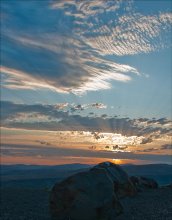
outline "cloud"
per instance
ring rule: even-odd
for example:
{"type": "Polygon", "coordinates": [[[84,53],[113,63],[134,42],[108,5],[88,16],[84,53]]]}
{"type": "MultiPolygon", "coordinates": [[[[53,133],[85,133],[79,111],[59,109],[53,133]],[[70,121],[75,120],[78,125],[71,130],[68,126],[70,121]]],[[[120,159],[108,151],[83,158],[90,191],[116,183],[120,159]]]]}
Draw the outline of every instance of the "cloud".
{"type": "Polygon", "coordinates": [[[116,151],[121,152],[122,150],[122,152],[128,148],[128,146],[120,146],[116,145],[112,147],[114,151],[116,151]]]}
{"type": "Polygon", "coordinates": [[[11,89],[46,89],[61,93],[67,93],[82,94],[88,91],[94,91],[108,89],[112,88],[112,81],[129,82],[134,76],[141,75],[138,70],[134,67],[108,59],[107,55],[114,55],[119,56],[146,53],[169,46],[170,27],[172,23],[171,13],[167,12],[153,15],[145,15],[133,10],[132,1],[105,1],[101,0],[89,1],[72,0],[68,1],[53,1],[50,5],[48,2],[32,1],[25,3],[18,1],[12,4],[7,1],[3,2],[2,7],[3,13],[8,16],[3,21],[1,29],[2,33],[2,55],[1,59],[2,67],[2,86],[11,89]],[[32,16],[29,15],[32,10],[32,16]]]}
{"type": "Polygon", "coordinates": [[[149,136],[148,138],[144,138],[141,143],[141,144],[145,144],[150,143],[153,141],[149,136]]]}
{"type": "MultiPolygon", "coordinates": [[[[134,2],[130,1],[101,1],[97,0],[93,2],[94,1],[79,1],[74,0],[67,2],[60,2],[56,1],[52,4],[52,8],[57,9],[61,8],[62,11],[65,7],[65,13],[69,16],[73,16],[79,19],[81,27],[82,27],[85,19],[87,21],[88,27],[84,33],[83,37],[89,45],[100,53],[105,55],[114,54],[118,56],[133,54],[144,53],[148,53],[155,50],[165,47],[167,41],[170,42],[170,35],[168,35],[168,40],[166,39],[167,35],[164,33],[168,33],[170,31],[170,27],[172,23],[172,14],[169,12],[161,13],[153,15],[144,15],[134,10],[134,2]],[[113,16],[106,17],[105,22],[98,20],[105,14],[109,14],[113,11],[113,16]],[[70,6],[74,6],[75,9],[70,11],[70,6]],[[162,43],[162,39],[163,37],[166,43],[162,43]],[[114,15],[118,13],[118,18],[114,15]],[[92,22],[94,19],[94,23],[92,22]]],[[[79,27],[77,31],[80,31],[79,27]]]]}
{"type": "Polygon", "coordinates": [[[160,149],[163,150],[172,150],[172,144],[164,144],[166,145],[162,145],[160,149]]]}
{"type": "Polygon", "coordinates": [[[42,158],[59,157],[59,158],[63,156],[70,157],[80,157],[99,158],[118,159],[122,159],[145,160],[158,161],[162,161],[166,163],[171,163],[171,155],[167,155],[147,154],[140,154],[128,152],[119,152],[113,153],[110,151],[100,151],[89,149],[78,149],[66,148],[49,146],[45,146],[27,145],[22,145],[8,144],[2,143],[1,152],[3,157],[12,155],[13,156],[18,156],[22,157],[27,156],[34,157],[40,155],[42,158]]]}
{"type": "Polygon", "coordinates": [[[104,118],[108,117],[107,114],[102,114],[101,117],[104,118]]]}
{"type": "Polygon", "coordinates": [[[92,132],[91,134],[93,135],[94,139],[98,140],[104,138],[104,135],[98,132],[92,132]]]}
{"type": "MultiPolygon", "coordinates": [[[[28,105],[26,104],[16,104],[11,102],[3,101],[1,103],[1,126],[8,128],[19,128],[33,130],[65,131],[69,131],[73,132],[75,131],[82,132],[78,135],[88,136],[87,131],[89,134],[89,138],[93,141],[105,143],[109,145],[114,151],[113,146],[118,145],[119,148],[124,147],[128,145],[132,145],[134,146],[148,144],[148,145],[153,143],[157,140],[164,140],[169,141],[172,134],[171,126],[172,122],[169,120],[164,118],[160,119],[148,119],[144,118],[136,119],[125,118],[111,117],[105,117],[92,115],[91,118],[89,114],[84,116],[78,112],[76,114],[72,114],[68,111],[68,107],[70,110],[70,103],[65,109],[56,107],[60,105],[65,106],[62,104],[51,105],[39,104],[28,105]],[[120,142],[122,139],[122,145],[120,142]]],[[[92,104],[88,105],[91,106],[92,104]]]]}
{"type": "Polygon", "coordinates": [[[70,106],[70,111],[73,112],[78,111],[82,111],[90,108],[93,109],[106,109],[107,107],[105,104],[101,103],[100,103],[96,102],[98,103],[83,104],[82,105],[80,104],[75,105],[77,104],[72,104],[68,105],[70,106]]]}
{"type": "Polygon", "coordinates": [[[88,107],[80,104],[77,105],[73,105],[70,109],[71,112],[80,111],[82,111],[86,108],[88,107]]]}
{"type": "Polygon", "coordinates": [[[40,144],[43,145],[47,145],[47,146],[52,144],[50,143],[49,142],[40,140],[36,140],[35,142],[40,144]]]}
{"type": "MultiPolygon", "coordinates": [[[[134,72],[138,75],[138,71],[134,68],[129,66],[116,63],[106,59],[93,51],[92,50],[81,37],[74,35],[75,29],[69,36],[66,32],[62,34],[61,32],[51,33],[45,33],[45,38],[43,35],[35,34],[35,37],[29,32],[20,33],[20,30],[9,31],[4,27],[2,35],[3,46],[2,51],[2,62],[3,66],[2,69],[4,76],[3,80],[4,82],[3,86],[12,89],[49,89],[57,92],[68,93],[83,93],[87,91],[95,91],[101,89],[108,89],[112,87],[109,81],[114,80],[125,82],[132,80],[130,76],[125,74],[134,72]],[[22,65],[18,61],[25,58],[22,65]],[[35,60],[34,57],[38,57],[35,60]]],[[[45,28],[40,26],[43,30],[45,28]]]]}
{"type": "Polygon", "coordinates": [[[145,149],[137,150],[135,152],[147,153],[151,152],[155,152],[159,149],[157,148],[149,148],[145,149]]]}
{"type": "Polygon", "coordinates": [[[50,89],[50,90],[62,93],[67,93],[67,91],[66,91],[50,84],[45,81],[35,77],[25,72],[18,70],[2,66],[0,68],[2,75],[3,82],[2,80],[2,86],[11,89],[29,89],[33,90],[38,89],[50,89]]]}
{"type": "Polygon", "coordinates": [[[115,1],[115,2],[111,0],[109,1],[99,0],[92,1],[94,0],[84,1],[84,2],[80,0],[79,1],[73,0],[68,0],[64,2],[63,1],[59,1],[55,0],[51,5],[51,6],[53,9],[57,9],[61,8],[62,10],[65,9],[65,14],[81,18],[86,18],[89,16],[94,16],[98,13],[103,13],[104,11],[108,12],[111,11],[115,11],[120,8],[122,1],[115,1]],[[71,7],[71,11],[70,9],[71,7]]]}
{"type": "Polygon", "coordinates": [[[59,103],[55,105],[55,108],[60,109],[64,109],[68,107],[69,103],[59,103]]]}
{"type": "Polygon", "coordinates": [[[17,104],[10,102],[6,101],[2,101],[1,104],[1,115],[2,125],[12,125],[13,123],[17,125],[18,124],[22,125],[26,128],[28,127],[23,125],[29,124],[34,127],[35,123],[50,123],[53,121],[57,123],[61,118],[65,118],[68,114],[67,112],[58,110],[56,106],[57,105],[51,105],[35,104],[31,105],[23,104],[17,104]]]}
{"type": "Polygon", "coordinates": [[[149,16],[144,16],[138,13],[134,13],[128,16],[126,15],[119,17],[118,23],[116,25],[116,20],[110,27],[105,24],[102,28],[102,26],[97,29],[98,37],[92,37],[91,34],[88,38],[89,44],[93,46],[93,45],[100,50],[102,54],[106,55],[110,54],[114,54],[118,56],[129,55],[144,53],[148,53],[166,47],[166,42],[170,40],[170,35],[168,40],[164,40],[165,43],[162,43],[162,38],[166,38],[165,33],[169,31],[169,27],[172,23],[172,17],[170,13],[164,17],[163,21],[160,20],[161,15],[149,16]]]}
{"type": "Polygon", "coordinates": [[[96,108],[99,109],[104,109],[108,107],[102,103],[94,103],[92,104],[91,105],[91,106],[96,108]]]}

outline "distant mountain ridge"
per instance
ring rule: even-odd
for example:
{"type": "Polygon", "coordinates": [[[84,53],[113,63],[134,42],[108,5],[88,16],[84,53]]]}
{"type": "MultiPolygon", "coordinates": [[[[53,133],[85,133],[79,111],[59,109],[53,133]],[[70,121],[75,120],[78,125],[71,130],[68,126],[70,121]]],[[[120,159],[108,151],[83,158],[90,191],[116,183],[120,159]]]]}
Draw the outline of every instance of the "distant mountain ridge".
{"type": "Polygon", "coordinates": [[[71,174],[88,169],[92,166],[91,165],[85,164],[81,164],[75,163],[77,164],[68,164],[51,166],[41,165],[26,165],[22,164],[12,165],[1,165],[0,168],[1,181],[20,180],[40,179],[55,178],[62,178],[62,179],[71,174]]]}
{"type": "MultiPolygon", "coordinates": [[[[11,184],[15,182],[15,184],[19,181],[23,182],[23,184],[27,183],[27,181],[31,181],[40,182],[40,180],[51,182],[55,181],[56,180],[60,181],[65,178],[73,174],[78,172],[85,171],[92,167],[93,165],[74,163],[75,164],[53,165],[55,166],[41,165],[27,165],[23,164],[9,165],[3,165],[3,163],[0,167],[0,171],[1,183],[5,183],[11,184]]],[[[172,165],[164,164],[156,164],[140,165],[124,164],[126,165],[122,165],[123,168],[131,177],[132,175],[137,176],[143,176],[151,178],[156,179],[160,185],[164,185],[172,182],[172,176],[171,172],[172,168],[172,165]]]]}
{"type": "Polygon", "coordinates": [[[72,164],[53,165],[36,165],[22,164],[6,165],[4,164],[0,165],[1,173],[8,172],[6,171],[13,170],[31,170],[48,169],[53,169],[62,170],[67,169],[72,170],[84,168],[91,167],[92,165],[76,163],[72,163],[72,164]]]}
{"type": "Polygon", "coordinates": [[[123,170],[124,168],[125,170],[133,175],[136,173],[140,172],[143,173],[147,174],[148,173],[160,173],[164,172],[170,174],[172,169],[172,165],[166,164],[154,164],[138,165],[134,165],[130,164],[130,165],[123,166],[123,170]]]}

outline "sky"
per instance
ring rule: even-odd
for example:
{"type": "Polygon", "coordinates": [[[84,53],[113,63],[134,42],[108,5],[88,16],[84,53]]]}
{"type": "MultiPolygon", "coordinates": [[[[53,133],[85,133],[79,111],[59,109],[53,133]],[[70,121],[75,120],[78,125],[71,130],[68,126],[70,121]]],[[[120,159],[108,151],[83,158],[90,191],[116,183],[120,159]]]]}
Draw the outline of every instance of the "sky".
{"type": "Polygon", "coordinates": [[[110,161],[121,164],[129,163],[138,164],[163,163],[172,164],[172,60],[172,2],[167,0],[156,0],[152,1],[144,0],[106,0],[32,0],[28,1],[20,0],[1,0],[1,7],[1,154],[1,162],[5,164],[47,164],[86,163],[93,164],[104,161],[110,161]]]}

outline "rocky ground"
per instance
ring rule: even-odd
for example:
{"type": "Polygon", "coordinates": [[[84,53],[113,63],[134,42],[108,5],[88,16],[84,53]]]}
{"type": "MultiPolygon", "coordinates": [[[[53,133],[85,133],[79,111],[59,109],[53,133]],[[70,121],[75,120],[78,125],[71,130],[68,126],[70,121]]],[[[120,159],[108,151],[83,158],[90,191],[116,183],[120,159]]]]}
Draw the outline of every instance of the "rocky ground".
{"type": "Polygon", "coordinates": [[[171,220],[172,218],[172,189],[170,188],[162,188],[158,189],[151,189],[144,192],[140,193],[136,196],[132,198],[126,198],[121,201],[122,204],[124,208],[124,214],[123,214],[116,219],[121,220],[171,220]]]}
{"type": "Polygon", "coordinates": [[[22,189],[10,188],[6,188],[2,190],[1,191],[1,197],[0,216],[0,220],[50,220],[49,213],[48,203],[49,195],[48,191],[39,189],[22,189]]]}
{"type": "MultiPolygon", "coordinates": [[[[0,214],[1,212],[0,219],[3,220],[50,220],[48,208],[48,203],[49,193],[47,190],[29,189],[12,189],[6,188],[1,191],[1,201],[0,214]]],[[[126,198],[121,201],[123,205],[124,209],[124,214],[114,219],[121,220],[172,220],[172,188],[162,188],[160,189],[154,189],[139,193],[137,196],[130,198],[126,198]]]]}

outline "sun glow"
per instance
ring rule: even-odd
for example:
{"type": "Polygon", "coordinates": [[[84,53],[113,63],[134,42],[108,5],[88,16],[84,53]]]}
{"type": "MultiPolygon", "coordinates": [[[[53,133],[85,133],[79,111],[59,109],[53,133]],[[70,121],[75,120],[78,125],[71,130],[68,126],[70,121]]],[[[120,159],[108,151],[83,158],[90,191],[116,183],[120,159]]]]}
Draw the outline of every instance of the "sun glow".
{"type": "Polygon", "coordinates": [[[112,159],[112,162],[115,164],[123,164],[124,162],[120,159],[112,159]]]}

